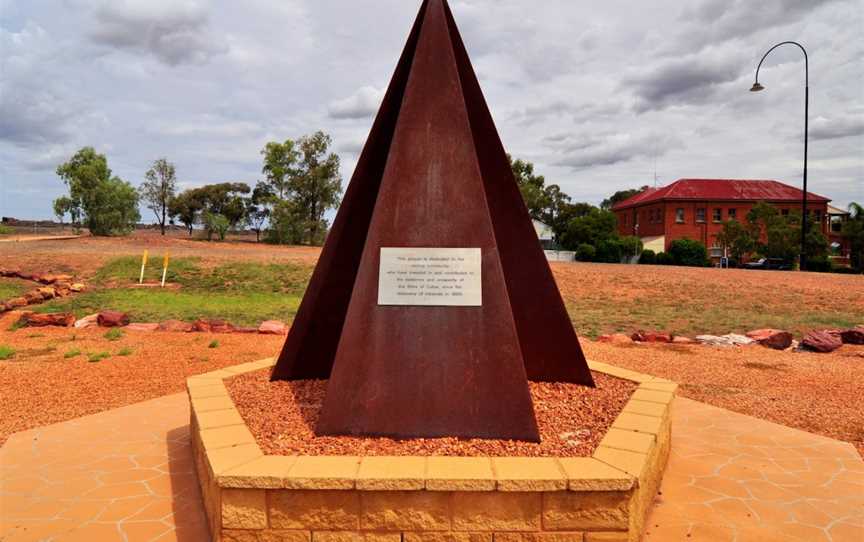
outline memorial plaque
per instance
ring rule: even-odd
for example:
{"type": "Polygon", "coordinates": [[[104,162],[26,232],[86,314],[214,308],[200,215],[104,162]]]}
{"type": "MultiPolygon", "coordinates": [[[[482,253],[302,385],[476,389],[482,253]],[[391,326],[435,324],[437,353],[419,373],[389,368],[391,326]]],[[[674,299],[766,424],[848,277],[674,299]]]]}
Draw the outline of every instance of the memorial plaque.
{"type": "Polygon", "coordinates": [[[381,248],[379,274],[378,305],[439,306],[482,306],[481,265],[481,248],[381,248]]]}

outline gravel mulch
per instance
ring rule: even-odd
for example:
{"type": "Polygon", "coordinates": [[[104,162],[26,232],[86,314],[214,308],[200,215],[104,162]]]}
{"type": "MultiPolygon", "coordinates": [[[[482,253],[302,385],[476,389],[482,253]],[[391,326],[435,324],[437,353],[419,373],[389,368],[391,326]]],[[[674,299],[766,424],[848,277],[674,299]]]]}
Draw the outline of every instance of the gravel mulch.
{"type": "Polygon", "coordinates": [[[0,344],[16,349],[13,359],[0,360],[0,446],[13,433],[184,391],[186,377],[277,355],[284,341],[284,337],[253,334],[226,334],[163,332],[154,333],[125,331],[119,340],[111,341],[105,338],[106,328],[23,328],[9,332],[9,328],[18,318],[17,313],[0,314],[0,344]],[[90,363],[88,354],[107,353],[109,357],[90,363]],[[219,343],[213,349],[209,345],[215,340],[219,343]]]}
{"type": "Polygon", "coordinates": [[[582,340],[583,349],[590,359],[673,380],[679,383],[678,395],[795,428],[852,443],[864,458],[864,409],[861,401],[864,396],[864,346],[847,345],[830,354],[785,352],[768,349],[757,345],[735,348],[697,346],[637,344],[618,346],[582,340]]]}
{"type": "Polygon", "coordinates": [[[597,387],[592,388],[571,384],[530,382],[530,390],[541,435],[541,443],[505,440],[441,438],[396,440],[388,438],[322,437],[315,436],[314,430],[326,392],[327,380],[310,380],[290,382],[269,382],[269,369],[232,377],[227,382],[228,391],[265,454],[278,455],[325,455],[402,456],[406,455],[483,456],[590,456],[635,390],[636,384],[600,373],[593,373],[597,387]]]}

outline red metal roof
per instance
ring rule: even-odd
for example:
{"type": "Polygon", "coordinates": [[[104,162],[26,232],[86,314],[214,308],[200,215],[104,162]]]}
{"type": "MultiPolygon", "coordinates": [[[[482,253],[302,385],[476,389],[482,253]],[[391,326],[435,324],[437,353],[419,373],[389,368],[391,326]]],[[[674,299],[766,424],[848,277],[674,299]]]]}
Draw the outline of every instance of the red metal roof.
{"type": "MultiPolygon", "coordinates": [[[[680,179],[664,187],[649,188],[613,206],[613,211],[666,200],[748,201],[785,202],[797,202],[802,200],[802,190],[775,180],[706,179],[680,179]]],[[[828,198],[808,192],[808,202],[830,202],[828,198]]]]}

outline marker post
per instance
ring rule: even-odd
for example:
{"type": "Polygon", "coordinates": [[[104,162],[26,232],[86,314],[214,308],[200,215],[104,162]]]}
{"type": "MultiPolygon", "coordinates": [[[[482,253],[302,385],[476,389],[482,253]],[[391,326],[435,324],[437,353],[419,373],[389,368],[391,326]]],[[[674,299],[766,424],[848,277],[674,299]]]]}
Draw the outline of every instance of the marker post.
{"type": "Polygon", "coordinates": [[[148,250],[145,250],[143,254],[142,259],[139,280],[139,285],[144,283],[143,282],[145,268],[148,258],[148,250]]]}
{"type": "Polygon", "coordinates": [[[163,264],[163,270],[161,283],[161,287],[164,288],[167,274],[167,271],[169,263],[169,258],[170,254],[166,253],[164,257],[163,264]]]}

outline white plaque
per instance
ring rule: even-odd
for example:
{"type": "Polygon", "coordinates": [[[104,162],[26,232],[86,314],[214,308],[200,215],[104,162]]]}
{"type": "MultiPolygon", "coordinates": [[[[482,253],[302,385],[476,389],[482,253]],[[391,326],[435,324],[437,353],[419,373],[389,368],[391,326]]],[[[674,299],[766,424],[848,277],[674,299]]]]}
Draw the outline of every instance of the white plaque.
{"type": "Polygon", "coordinates": [[[380,248],[380,257],[378,299],[378,305],[441,306],[482,306],[481,267],[481,248],[380,248]]]}

